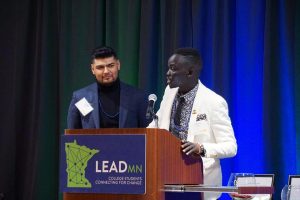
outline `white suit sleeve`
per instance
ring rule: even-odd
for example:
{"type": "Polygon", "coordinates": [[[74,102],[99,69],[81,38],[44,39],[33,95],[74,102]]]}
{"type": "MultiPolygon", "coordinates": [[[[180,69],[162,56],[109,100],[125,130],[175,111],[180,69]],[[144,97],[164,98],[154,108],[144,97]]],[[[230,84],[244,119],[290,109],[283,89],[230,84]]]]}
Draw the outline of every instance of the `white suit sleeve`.
{"type": "Polygon", "coordinates": [[[212,112],[211,120],[210,124],[216,143],[203,143],[203,145],[206,150],[206,157],[215,158],[221,158],[232,157],[236,155],[237,151],[237,145],[233,129],[232,127],[230,118],[228,114],[228,107],[226,101],[222,98],[220,98],[219,101],[216,101],[212,108],[211,112],[212,112]]]}

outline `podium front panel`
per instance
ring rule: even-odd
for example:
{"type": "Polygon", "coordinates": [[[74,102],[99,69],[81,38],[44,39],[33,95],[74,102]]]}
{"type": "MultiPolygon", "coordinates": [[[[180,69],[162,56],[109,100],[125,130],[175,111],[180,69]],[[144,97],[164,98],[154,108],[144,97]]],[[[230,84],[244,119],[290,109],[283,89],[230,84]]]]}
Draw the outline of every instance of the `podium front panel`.
{"type": "MultiPolygon", "coordinates": [[[[163,189],[165,184],[203,184],[202,164],[201,159],[195,159],[182,154],[180,146],[180,140],[167,131],[162,129],[142,129],[138,128],[124,129],[112,129],[83,129],[65,130],[65,135],[83,134],[94,135],[102,134],[109,135],[113,135],[144,134],[145,136],[146,149],[145,153],[146,159],[146,174],[145,176],[146,190],[145,194],[89,194],[80,192],[76,193],[64,193],[64,200],[94,200],[98,199],[113,200],[164,200],[166,197],[163,189]]],[[[200,199],[201,194],[198,194],[200,199]]]]}

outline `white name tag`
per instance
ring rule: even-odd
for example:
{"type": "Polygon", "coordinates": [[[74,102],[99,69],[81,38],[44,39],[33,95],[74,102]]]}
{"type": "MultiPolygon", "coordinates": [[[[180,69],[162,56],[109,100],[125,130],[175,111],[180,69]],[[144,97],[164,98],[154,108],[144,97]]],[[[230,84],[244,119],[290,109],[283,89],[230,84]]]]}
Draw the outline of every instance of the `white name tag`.
{"type": "Polygon", "coordinates": [[[82,99],[78,101],[75,105],[81,113],[84,117],[85,116],[90,113],[93,109],[93,108],[88,101],[84,98],[82,98],[82,99]]]}

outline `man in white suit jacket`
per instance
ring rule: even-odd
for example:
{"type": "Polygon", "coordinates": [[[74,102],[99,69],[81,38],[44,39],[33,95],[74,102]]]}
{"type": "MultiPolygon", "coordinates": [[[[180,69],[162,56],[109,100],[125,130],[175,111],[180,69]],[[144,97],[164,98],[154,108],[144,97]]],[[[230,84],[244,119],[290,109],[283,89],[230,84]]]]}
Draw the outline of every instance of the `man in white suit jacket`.
{"type": "MultiPolygon", "coordinates": [[[[197,50],[192,48],[182,48],[176,50],[174,54],[169,58],[168,64],[167,81],[168,85],[165,90],[163,98],[157,113],[158,119],[158,127],[163,129],[170,130],[173,134],[182,139],[182,150],[188,155],[197,155],[202,157],[204,169],[204,184],[209,185],[222,185],[222,176],[220,163],[219,159],[236,156],[237,150],[237,145],[230,119],[228,113],[227,103],[223,98],[204,86],[198,78],[202,67],[202,60],[197,50]],[[188,96],[192,99],[192,103],[184,106],[181,112],[188,116],[181,115],[180,121],[180,125],[174,125],[174,118],[178,104],[178,99],[182,96],[188,96]],[[177,128],[181,125],[182,131],[176,133],[177,128]],[[186,134],[184,138],[180,135],[182,132],[186,134]],[[186,124],[185,128],[182,124],[186,124]]],[[[216,200],[220,195],[219,193],[204,193],[204,200],[216,200]]],[[[154,120],[148,127],[155,127],[154,120]]]]}

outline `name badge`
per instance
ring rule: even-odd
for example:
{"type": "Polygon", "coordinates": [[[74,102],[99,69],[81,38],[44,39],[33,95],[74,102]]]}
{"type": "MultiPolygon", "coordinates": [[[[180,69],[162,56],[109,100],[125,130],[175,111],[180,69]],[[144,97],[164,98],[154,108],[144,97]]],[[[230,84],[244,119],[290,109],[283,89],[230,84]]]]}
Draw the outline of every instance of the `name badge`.
{"type": "Polygon", "coordinates": [[[90,104],[86,99],[87,98],[83,98],[76,103],[75,104],[75,105],[83,116],[85,116],[90,113],[93,109],[93,108],[90,104]]]}

